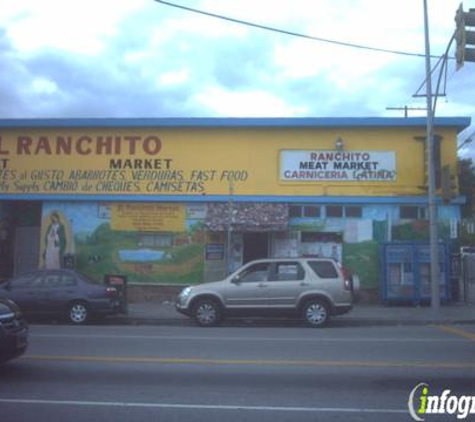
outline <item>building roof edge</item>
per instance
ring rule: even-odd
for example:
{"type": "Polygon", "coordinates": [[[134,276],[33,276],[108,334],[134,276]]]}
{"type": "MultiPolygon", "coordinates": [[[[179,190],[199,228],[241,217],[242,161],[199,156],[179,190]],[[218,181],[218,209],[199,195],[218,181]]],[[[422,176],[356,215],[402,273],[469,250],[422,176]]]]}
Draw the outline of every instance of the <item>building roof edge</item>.
{"type": "MultiPolygon", "coordinates": [[[[0,129],[12,128],[64,128],[68,127],[81,128],[110,128],[114,127],[125,128],[146,128],[150,127],[165,128],[344,128],[391,127],[426,127],[426,117],[393,118],[389,117],[295,117],[278,118],[268,117],[264,118],[188,117],[169,117],[167,118],[52,118],[18,119],[0,119],[0,129]]],[[[460,131],[471,125],[471,117],[435,117],[434,122],[435,127],[453,127],[460,131]]]]}

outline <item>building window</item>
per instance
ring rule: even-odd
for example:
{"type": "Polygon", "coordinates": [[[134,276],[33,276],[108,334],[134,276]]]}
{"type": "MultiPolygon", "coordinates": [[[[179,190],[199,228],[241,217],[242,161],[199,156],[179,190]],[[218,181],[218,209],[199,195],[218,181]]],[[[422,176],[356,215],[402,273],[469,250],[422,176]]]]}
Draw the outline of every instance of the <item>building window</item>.
{"type": "Polygon", "coordinates": [[[302,217],[302,206],[291,205],[289,208],[289,216],[295,218],[302,217]]]}
{"type": "MultiPolygon", "coordinates": [[[[345,217],[350,218],[362,218],[362,206],[347,206],[333,205],[329,205],[325,207],[326,209],[326,218],[341,218],[345,217]]],[[[294,218],[321,218],[323,213],[322,212],[322,207],[317,205],[289,205],[289,217],[294,218]]]]}
{"type": "Polygon", "coordinates": [[[327,206],[326,209],[326,216],[332,218],[342,218],[343,216],[343,207],[341,206],[327,206]]]}
{"type": "Polygon", "coordinates": [[[361,218],[362,216],[362,207],[360,206],[346,206],[345,209],[345,216],[348,218],[361,218]]]}
{"type": "Polygon", "coordinates": [[[317,218],[321,216],[321,207],[312,205],[290,205],[289,208],[289,216],[295,218],[302,218],[300,217],[309,218],[317,218]]]}
{"type": "Polygon", "coordinates": [[[303,216],[306,217],[313,218],[320,217],[321,215],[320,207],[318,206],[305,206],[303,216]]]}
{"type": "Polygon", "coordinates": [[[401,206],[400,209],[400,218],[403,219],[426,219],[426,209],[425,207],[415,206],[401,206]]]}
{"type": "Polygon", "coordinates": [[[362,206],[344,206],[330,205],[326,207],[326,217],[333,218],[344,218],[342,217],[351,218],[361,218],[363,213],[362,212],[362,206]]]}

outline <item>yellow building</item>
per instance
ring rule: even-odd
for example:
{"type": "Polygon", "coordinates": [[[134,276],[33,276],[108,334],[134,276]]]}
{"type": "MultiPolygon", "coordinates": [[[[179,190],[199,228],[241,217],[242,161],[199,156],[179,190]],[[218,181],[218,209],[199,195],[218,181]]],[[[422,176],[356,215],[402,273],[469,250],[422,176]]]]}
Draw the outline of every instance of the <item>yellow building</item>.
{"type": "MultiPolygon", "coordinates": [[[[219,278],[228,271],[254,258],[311,255],[333,256],[359,274],[364,287],[378,287],[380,243],[391,240],[423,239],[426,235],[427,179],[424,118],[268,118],[246,119],[193,118],[171,119],[96,119],[0,120],[0,214],[3,252],[0,259],[0,278],[32,267],[47,266],[46,253],[48,228],[54,214],[65,229],[60,260],[99,277],[106,273],[124,273],[131,281],[147,283],[193,283],[219,278]]],[[[457,175],[457,134],[471,123],[469,118],[449,117],[435,119],[437,179],[457,175]]],[[[441,188],[437,189],[442,237],[454,237],[452,224],[460,219],[460,199],[455,186],[449,200],[443,201],[441,188]]]]}

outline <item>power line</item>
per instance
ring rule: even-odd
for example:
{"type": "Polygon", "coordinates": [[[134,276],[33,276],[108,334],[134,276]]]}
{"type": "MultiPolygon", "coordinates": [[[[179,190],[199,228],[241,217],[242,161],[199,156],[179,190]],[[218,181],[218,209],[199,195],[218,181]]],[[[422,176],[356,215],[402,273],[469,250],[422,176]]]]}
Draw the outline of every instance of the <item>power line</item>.
{"type": "Polygon", "coordinates": [[[473,137],[475,134],[475,130],[474,130],[468,135],[464,135],[465,140],[459,145],[457,149],[458,151],[464,148],[469,144],[473,142],[473,137]]]}
{"type": "MultiPolygon", "coordinates": [[[[187,11],[231,22],[265,30],[315,41],[333,44],[341,46],[361,49],[378,52],[392,54],[416,57],[425,58],[425,54],[419,53],[414,53],[397,50],[393,50],[367,46],[363,45],[339,41],[313,36],[303,34],[272,27],[259,24],[230,17],[192,8],[162,0],[154,0],[155,2],[187,11]]],[[[439,56],[431,56],[431,58],[439,58],[439,56]]]]}

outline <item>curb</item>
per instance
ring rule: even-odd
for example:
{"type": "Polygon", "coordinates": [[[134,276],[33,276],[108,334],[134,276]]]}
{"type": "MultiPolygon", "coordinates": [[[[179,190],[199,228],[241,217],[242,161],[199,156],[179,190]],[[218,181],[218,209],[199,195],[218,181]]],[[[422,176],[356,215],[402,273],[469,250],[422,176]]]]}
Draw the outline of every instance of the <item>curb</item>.
{"type": "MultiPolygon", "coordinates": [[[[330,320],[328,327],[342,328],[346,327],[397,326],[417,326],[440,325],[466,325],[475,324],[475,319],[440,319],[434,320],[380,319],[367,317],[342,319],[336,318],[330,320]]],[[[153,326],[184,326],[197,327],[192,319],[137,317],[120,317],[118,318],[112,318],[107,320],[108,325],[153,326]]],[[[241,326],[245,327],[252,326],[272,326],[276,327],[287,326],[294,326],[305,327],[299,319],[242,318],[237,318],[225,321],[220,325],[226,327],[241,326]]]]}

